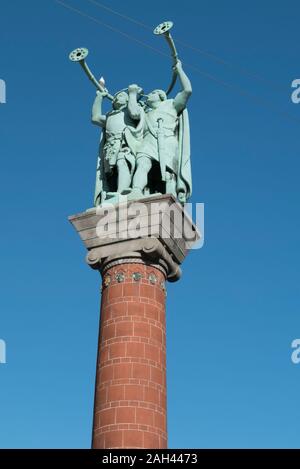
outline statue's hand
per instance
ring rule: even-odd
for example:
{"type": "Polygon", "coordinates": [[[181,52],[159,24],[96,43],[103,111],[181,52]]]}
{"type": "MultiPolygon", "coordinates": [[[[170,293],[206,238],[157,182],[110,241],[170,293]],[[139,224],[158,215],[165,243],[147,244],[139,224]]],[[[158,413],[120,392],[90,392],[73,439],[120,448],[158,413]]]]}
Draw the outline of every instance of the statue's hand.
{"type": "Polygon", "coordinates": [[[143,91],[141,87],[136,84],[132,84],[128,86],[128,93],[137,94],[141,94],[143,91]]]}
{"type": "Polygon", "coordinates": [[[108,94],[109,93],[105,90],[102,91],[98,90],[97,89],[96,93],[99,97],[99,95],[103,97],[102,98],[106,97],[108,94]]]}
{"type": "Polygon", "coordinates": [[[178,72],[182,71],[182,62],[179,60],[178,59],[176,63],[173,67],[173,70],[178,73],[178,72]]]}

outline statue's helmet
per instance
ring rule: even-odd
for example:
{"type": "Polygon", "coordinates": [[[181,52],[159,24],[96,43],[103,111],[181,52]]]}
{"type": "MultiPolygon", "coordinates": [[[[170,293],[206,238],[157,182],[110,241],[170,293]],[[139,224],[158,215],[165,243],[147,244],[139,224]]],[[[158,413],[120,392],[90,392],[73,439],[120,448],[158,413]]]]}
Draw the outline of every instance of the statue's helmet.
{"type": "Polygon", "coordinates": [[[128,100],[129,99],[128,94],[125,90],[120,90],[122,91],[118,91],[114,96],[113,103],[113,107],[116,109],[127,104],[128,100]]]}
{"type": "Polygon", "coordinates": [[[148,94],[147,99],[147,103],[150,104],[154,102],[161,101],[165,101],[167,98],[166,92],[160,89],[155,89],[148,94]]]}

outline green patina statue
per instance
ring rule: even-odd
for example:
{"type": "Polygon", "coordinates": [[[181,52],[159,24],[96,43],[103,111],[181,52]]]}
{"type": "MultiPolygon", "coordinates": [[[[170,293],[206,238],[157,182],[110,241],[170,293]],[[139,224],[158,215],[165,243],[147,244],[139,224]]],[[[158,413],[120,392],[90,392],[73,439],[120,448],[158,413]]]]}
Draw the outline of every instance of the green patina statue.
{"type": "Polygon", "coordinates": [[[170,193],[182,203],[186,202],[191,195],[192,189],[190,155],[190,137],[188,115],[186,107],[192,92],[191,83],[184,71],[178,58],[174,43],[169,31],[173,25],[170,21],[161,24],[154,30],[154,34],[163,34],[171,48],[174,63],[172,81],[167,91],[156,89],[147,95],[143,95],[143,90],[138,85],[132,84],[127,89],[119,91],[114,96],[110,95],[104,85],[103,79],[96,80],[84,60],[88,52],[85,48],[77,49],[70,54],[70,59],[79,62],[97,88],[97,92],[92,109],[92,122],[103,128],[100,145],[96,175],[96,185],[94,202],[95,206],[107,203],[116,203],[123,199],[136,200],[156,194],[170,193]],[[178,76],[182,88],[173,99],[169,99],[168,95],[172,90],[178,76]],[[102,111],[102,104],[104,96],[112,101],[112,109],[105,115],[102,111]]]}

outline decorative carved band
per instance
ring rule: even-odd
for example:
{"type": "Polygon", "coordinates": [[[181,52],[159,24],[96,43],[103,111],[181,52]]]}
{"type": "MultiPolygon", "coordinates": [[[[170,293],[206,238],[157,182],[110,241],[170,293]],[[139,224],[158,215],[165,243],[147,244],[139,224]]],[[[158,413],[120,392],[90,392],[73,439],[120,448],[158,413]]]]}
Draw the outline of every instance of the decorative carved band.
{"type": "Polygon", "coordinates": [[[103,277],[107,270],[117,265],[126,264],[130,263],[133,264],[145,264],[151,266],[151,267],[156,269],[163,273],[164,276],[167,277],[167,274],[166,269],[161,266],[160,265],[151,263],[145,259],[139,258],[127,258],[125,257],[120,259],[107,262],[103,267],[101,271],[103,277]]]}

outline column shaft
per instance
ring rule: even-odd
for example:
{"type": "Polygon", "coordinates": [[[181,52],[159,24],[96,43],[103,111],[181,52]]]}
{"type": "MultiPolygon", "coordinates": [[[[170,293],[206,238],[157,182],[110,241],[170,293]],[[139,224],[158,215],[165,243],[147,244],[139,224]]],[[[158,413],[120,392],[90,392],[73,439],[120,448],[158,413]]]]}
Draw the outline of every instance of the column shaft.
{"type": "Polygon", "coordinates": [[[142,263],[122,263],[110,266],[103,275],[99,348],[97,365],[93,435],[93,448],[167,448],[166,409],[166,331],[165,308],[165,276],[161,270],[153,266],[142,263]]]}

